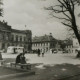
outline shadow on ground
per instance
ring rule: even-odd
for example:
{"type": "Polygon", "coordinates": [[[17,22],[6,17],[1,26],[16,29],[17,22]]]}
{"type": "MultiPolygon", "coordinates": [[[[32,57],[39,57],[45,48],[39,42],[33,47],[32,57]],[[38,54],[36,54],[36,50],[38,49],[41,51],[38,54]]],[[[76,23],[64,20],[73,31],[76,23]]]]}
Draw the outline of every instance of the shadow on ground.
{"type": "MultiPolygon", "coordinates": [[[[12,79],[9,80],[26,80],[24,79],[29,80],[80,80],[80,65],[79,64],[77,65],[70,64],[66,63],[62,64],[50,65],[46,65],[42,66],[45,68],[40,69],[42,68],[37,68],[34,66],[44,65],[41,63],[37,63],[32,65],[34,70],[36,73],[35,75],[31,76],[24,75],[23,77],[23,75],[21,76],[15,77],[12,79]]],[[[13,62],[16,60],[13,58],[14,59],[10,58],[5,58],[5,62],[7,63],[9,62],[13,62]]],[[[3,74],[4,76],[5,72],[5,68],[4,70],[0,69],[3,71],[0,71],[1,72],[0,75],[3,74]]],[[[12,72],[11,70],[11,72],[10,75],[12,72]]],[[[7,72],[9,72],[8,70],[7,72]]]]}
{"type": "MultiPolygon", "coordinates": [[[[57,64],[57,65],[54,65],[52,66],[52,65],[45,65],[43,66],[44,67],[44,69],[34,68],[36,74],[35,75],[27,76],[28,75],[18,76],[18,77],[15,77],[11,79],[10,80],[80,80],[80,65],[66,64],[66,63],[65,64],[57,64]]],[[[41,64],[34,64],[35,67],[36,65],[41,65],[41,64]]],[[[9,79],[8,80],[9,80],[9,79]]]]}

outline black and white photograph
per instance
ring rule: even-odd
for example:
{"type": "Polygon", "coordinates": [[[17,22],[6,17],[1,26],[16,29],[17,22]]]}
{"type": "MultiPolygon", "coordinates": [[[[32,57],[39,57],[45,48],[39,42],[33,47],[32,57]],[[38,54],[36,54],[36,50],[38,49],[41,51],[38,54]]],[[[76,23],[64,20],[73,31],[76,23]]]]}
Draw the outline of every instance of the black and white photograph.
{"type": "Polygon", "coordinates": [[[0,80],[80,80],[80,0],[0,0],[0,80]]]}

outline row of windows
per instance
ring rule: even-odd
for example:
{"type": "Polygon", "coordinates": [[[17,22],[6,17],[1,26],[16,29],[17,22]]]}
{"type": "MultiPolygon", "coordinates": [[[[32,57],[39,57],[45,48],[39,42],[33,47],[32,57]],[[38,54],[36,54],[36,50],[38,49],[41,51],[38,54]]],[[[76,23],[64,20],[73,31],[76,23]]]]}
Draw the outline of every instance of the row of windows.
{"type": "Polygon", "coordinates": [[[10,39],[10,37],[9,34],[5,35],[5,34],[1,35],[0,36],[0,40],[6,40],[19,41],[26,41],[26,37],[24,37],[16,35],[17,36],[12,35],[10,39]]]}
{"type": "Polygon", "coordinates": [[[8,33],[1,33],[0,36],[0,40],[5,40],[18,41],[22,41],[20,42],[24,41],[25,42],[26,41],[31,42],[31,38],[29,39],[26,38],[26,36],[24,36],[12,35],[8,33]]]}
{"type": "Polygon", "coordinates": [[[19,44],[21,45],[15,44],[9,44],[8,42],[7,46],[5,43],[2,43],[2,48],[0,49],[5,49],[6,45],[7,47],[12,46],[20,46],[25,48],[26,47],[25,44],[19,44]]]}
{"type": "Polygon", "coordinates": [[[33,44],[33,46],[48,46],[50,44],[46,43],[37,43],[33,44]]]}
{"type": "Polygon", "coordinates": [[[17,36],[12,35],[12,39],[10,40],[15,41],[26,41],[26,37],[15,35],[17,36]]]}
{"type": "Polygon", "coordinates": [[[0,34],[0,40],[9,40],[10,38],[9,34],[0,34]]]}
{"type": "Polygon", "coordinates": [[[71,46],[66,46],[66,48],[73,48],[72,44],[71,46]]]}

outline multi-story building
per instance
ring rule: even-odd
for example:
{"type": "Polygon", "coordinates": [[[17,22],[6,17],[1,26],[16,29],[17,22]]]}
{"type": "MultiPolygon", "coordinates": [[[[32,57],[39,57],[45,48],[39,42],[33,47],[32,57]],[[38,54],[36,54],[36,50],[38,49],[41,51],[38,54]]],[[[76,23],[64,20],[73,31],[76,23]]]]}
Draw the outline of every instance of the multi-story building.
{"type": "Polygon", "coordinates": [[[43,48],[45,51],[46,52],[51,50],[49,49],[51,49],[55,50],[53,49],[59,49],[60,47],[57,40],[53,37],[51,33],[49,34],[51,35],[38,36],[40,37],[35,36],[32,40],[32,50],[35,50],[40,49],[42,51],[43,48]]]}
{"type": "Polygon", "coordinates": [[[0,50],[5,49],[6,50],[8,46],[19,46],[23,47],[27,50],[31,50],[32,34],[33,33],[29,30],[20,30],[12,29],[11,26],[7,25],[7,23],[3,21],[4,22],[0,22],[0,50]]]}

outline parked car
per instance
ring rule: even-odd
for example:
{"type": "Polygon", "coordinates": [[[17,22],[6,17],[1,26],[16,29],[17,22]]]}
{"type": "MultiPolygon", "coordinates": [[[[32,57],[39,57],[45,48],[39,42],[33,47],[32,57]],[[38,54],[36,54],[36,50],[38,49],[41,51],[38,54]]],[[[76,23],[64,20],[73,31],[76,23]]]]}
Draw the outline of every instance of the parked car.
{"type": "Polygon", "coordinates": [[[69,53],[67,51],[63,51],[63,53],[69,53]]]}
{"type": "Polygon", "coordinates": [[[53,53],[57,53],[56,49],[53,53]]]}

